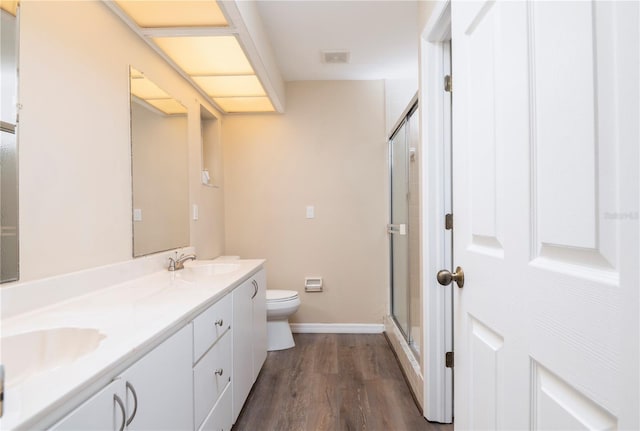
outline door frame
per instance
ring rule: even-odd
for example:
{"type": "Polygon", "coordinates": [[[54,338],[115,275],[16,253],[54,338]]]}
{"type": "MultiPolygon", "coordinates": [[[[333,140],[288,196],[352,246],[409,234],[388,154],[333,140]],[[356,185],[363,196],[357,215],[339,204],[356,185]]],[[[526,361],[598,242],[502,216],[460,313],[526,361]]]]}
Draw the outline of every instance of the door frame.
{"type": "Polygon", "coordinates": [[[440,0],[435,5],[430,18],[421,33],[420,42],[420,55],[419,98],[422,102],[420,106],[420,128],[422,147],[421,156],[421,245],[422,249],[421,268],[421,282],[423,289],[423,313],[424,319],[422,368],[424,375],[424,417],[430,421],[449,423],[453,422],[453,369],[445,366],[445,353],[453,351],[453,307],[452,286],[441,287],[436,280],[436,272],[444,268],[452,270],[452,235],[445,228],[445,214],[451,211],[452,200],[450,147],[451,143],[451,104],[447,104],[443,87],[445,64],[450,47],[451,31],[451,9],[450,0],[440,0]]]}

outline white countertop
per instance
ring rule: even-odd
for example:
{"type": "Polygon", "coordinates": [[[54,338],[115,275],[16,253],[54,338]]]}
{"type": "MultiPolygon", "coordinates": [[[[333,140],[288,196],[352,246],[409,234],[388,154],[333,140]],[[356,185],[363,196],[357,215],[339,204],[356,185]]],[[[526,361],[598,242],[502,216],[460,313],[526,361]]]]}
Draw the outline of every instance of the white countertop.
{"type": "MultiPolygon", "coordinates": [[[[234,260],[241,265],[239,269],[230,273],[212,276],[196,281],[185,271],[170,272],[165,270],[76,297],[2,320],[2,337],[33,331],[56,328],[94,328],[105,336],[96,349],[72,362],[31,376],[24,380],[5,387],[4,402],[4,414],[0,422],[0,430],[41,428],[51,424],[52,417],[62,415],[60,408],[87,398],[161,342],[181,328],[196,316],[262,267],[264,260],[234,260]]],[[[11,369],[5,371],[6,381],[11,382],[11,369]]]]}

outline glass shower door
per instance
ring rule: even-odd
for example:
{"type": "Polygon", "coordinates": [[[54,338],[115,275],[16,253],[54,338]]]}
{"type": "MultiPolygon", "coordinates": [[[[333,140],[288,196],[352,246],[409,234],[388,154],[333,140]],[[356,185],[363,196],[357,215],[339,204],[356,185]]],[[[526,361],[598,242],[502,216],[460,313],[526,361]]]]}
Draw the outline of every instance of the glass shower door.
{"type": "Polygon", "coordinates": [[[409,252],[408,229],[409,207],[408,194],[409,190],[408,177],[408,150],[407,143],[408,139],[407,122],[405,121],[390,140],[390,170],[391,192],[391,209],[389,231],[390,235],[391,279],[391,301],[392,315],[408,342],[411,343],[409,275],[409,252]]]}

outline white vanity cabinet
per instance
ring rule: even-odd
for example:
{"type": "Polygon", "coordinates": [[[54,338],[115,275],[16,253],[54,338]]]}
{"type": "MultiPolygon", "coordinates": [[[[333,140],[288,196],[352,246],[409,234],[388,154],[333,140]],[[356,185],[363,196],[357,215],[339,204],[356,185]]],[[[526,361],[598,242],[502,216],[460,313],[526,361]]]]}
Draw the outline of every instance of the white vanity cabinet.
{"type": "Polygon", "coordinates": [[[106,387],[77,408],[50,429],[57,430],[167,430],[186,430],[193,429],[192,398],[193,391],[191,374],[192,362],[192,332],[190,323],[165,341],[118,376],[106,387]]]}
{"type": "Polygon", "coordinates": [[[52,426],[50,430],[96,430],[123,431],[154,430],[230,431],[266,358],[267,350],[266,317],[266,275],[264,269],[259,269],[246,280],[224,295],[219,294],[217,300],[178,331],[115,377],[109,384],[52,426]]]}
{"type": "Polygon", "coordinates": [[[233,385],[233,421],[235,422],[265,360],[267,353],[266,313],[266,274],[263,268],[233,291],[233,375],[232,379],[233,385]]]}

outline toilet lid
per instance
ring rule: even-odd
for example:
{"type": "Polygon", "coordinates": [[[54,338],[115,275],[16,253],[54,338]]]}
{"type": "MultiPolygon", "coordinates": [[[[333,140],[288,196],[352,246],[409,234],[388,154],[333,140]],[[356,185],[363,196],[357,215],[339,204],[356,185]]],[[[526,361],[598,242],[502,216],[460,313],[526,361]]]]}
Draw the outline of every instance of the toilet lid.
{"type": "Polygon", "coordinates": [[[292,299],[298,296],[298,292],[289,290],[277,290],[267,289],[266,293],[266,297],[267,301],[274,302],[284,301],[292,299]]]}

